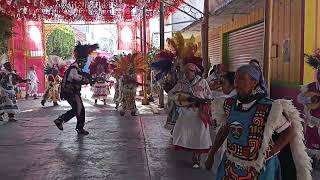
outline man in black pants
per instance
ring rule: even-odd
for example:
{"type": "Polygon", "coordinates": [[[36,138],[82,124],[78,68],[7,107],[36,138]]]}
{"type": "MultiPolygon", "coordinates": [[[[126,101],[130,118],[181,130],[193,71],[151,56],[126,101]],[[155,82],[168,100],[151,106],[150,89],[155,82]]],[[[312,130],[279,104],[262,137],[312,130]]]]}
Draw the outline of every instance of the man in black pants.
{"type": "Polygon", "coordinates": [[[98,44],[90,45],[83,45],[79,44],[75,47],[74,54],[76,60],[67,70],[64,75],[61,86],[61,93],[60,95],[61,99],[65,99],[70,105],[73,108],[57,118],[54,122],[59,129],[63,131],[63,123],[67,122],[75,116],[76,116],[77,120],[76,130],[79,134],[83,135],[87,135],[90,133],[84,129],[85,121],[85,111],[81,97],[80,91],[83,84],[88,84],[90,79],[82,70],[82,69],[86,63],[88,55],[94,50],[98,48],[98,44]]]}

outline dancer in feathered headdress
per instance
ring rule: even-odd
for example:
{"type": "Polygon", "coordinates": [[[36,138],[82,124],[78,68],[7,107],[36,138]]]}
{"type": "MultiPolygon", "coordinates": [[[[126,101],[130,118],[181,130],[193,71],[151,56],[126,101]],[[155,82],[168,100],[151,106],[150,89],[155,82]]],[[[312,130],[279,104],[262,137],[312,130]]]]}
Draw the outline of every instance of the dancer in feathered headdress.
{"type": "Polygon", "coordinates": [[[119,96],[117,100],[120,104],[119,108],[118,109],[120,113],[120,115],[124,115],[126,111],[131,111],[131,115],[136,115],[136,106],[135,102],[136,92],[137,87],[142,84],[137,82],[136,78],[136,74],[145,72],[147,68],[146,67],[144,63],[144,58],[142,54],[140,53],[133,53],[135,54],[130,54],[121,58],[118,62],[116,67],[114,70],[116,77],[120,77],[119,80],[119,96]]]}
{"type": "Polygon", "coordinates": [[[90,73],[95,79],[95,82],[93,88],[93,93],[92,98],[95,99],[95,103],[98,103],[96,102],[100,99],[104,100],[103,101],[105,105],[106,103],[107,96],[110,94],[110,84],[108,80],[110,75],[109,69],[109,65],[106,58],[104,57],[99,57],[98,55],[90,65],[89,67],[90,73]]]}
{"type": "Polygon", "coordinates": [[[18,112],[18,107],[16,103],[16,93],[14,89],[15,86],[19,83],[25,83],[28,81],[23,79],[13,70],[11,65],[6,54],[3,54],[0,58],[1,59],[1,63],[3,67],[1,71],[0,72],[0,100],[1,98],[0,105],[0,121],[3,121],[3,117],[4,113],[8,113],[9,121],[17,121],[14,117],[16,112],[18,112]]]}
{"type": "Polygon", "coordinates": [[[58,56],[52,55],[48,56],[48,61],[46,66],[44,70],[45,75],[47,75],[47,88],[42,98],[41,103],[44,106],[47,101],[52,101],[54,106],[58,106],[58,101],[60,101],[60,86],[61,78],[66,68],[66,66],[63,60],[63,59],[58,56]]]}
{"type": "Polygon", "coordinates": [[[88,135],[90,133],[84,129],[85,121],[85,110],[82,101],[80,92],[81,90],[81,86],[85,84],[89,84],[91,80],[91,76],[88,74],[83,72],[82,70],[85,64],[90,53],[98,48],[98,44],[88,45],[82,45],[78,43],[74,50],[74,56],[76,61],[70,65],[70,67],[65,71],[63,79],[61,85],[61,90],[60,97],[68,102],[72,108],[72,109],[63,114],[57,118],[54,122],[59,129],[63,131],[63,123],[67,122],[75,116],[76,116],[77,120],[76,131],[80,134],[84,135],[88,135]]]}
{"type": "MultiPolygon", "coordinates": [[[[151,64],[151,67],[158,72],[155,77],[155,81],[160,83],[163,88],[165,92],[170,93],[169,92],[178,82],[178,81],[183,79],[184,75],[183,68],[185,64],[190,63],[196,64],[199,69],[203,70],[202,65],[202,59],[194,55],[197,54],[197,45],[193,36],[189,39],[185,39],[180,32],[174,34],[173,38],[169,38],[165,41],[167,41],[167,49],[160,52],[156,55],[155,62],[151,64]]],[[[175,124],[176,120],[178,116],[178,108],[173,101],[169,99],[167,104],[168,108],[168,112],[167,121],[165,127],[172,130],[175,124]]],[[[198,72],[200,75],[203,72],[198,72]]]]}
{"type": "Polygon", "coordinates": [[[306,123],[305,129],[306,133],[306,145],[309,150],[309,153],[316,159],[313,163],[320,162],[320,70],[320,49],[317,49],[313,55],[305,55],[307,64],[309,64],[312,68],[316,70],[316,81],[309,84],[301,87],[301,92],[298,96],[298,102],[304,105],[304,109],[306,117],[306,123]]]}

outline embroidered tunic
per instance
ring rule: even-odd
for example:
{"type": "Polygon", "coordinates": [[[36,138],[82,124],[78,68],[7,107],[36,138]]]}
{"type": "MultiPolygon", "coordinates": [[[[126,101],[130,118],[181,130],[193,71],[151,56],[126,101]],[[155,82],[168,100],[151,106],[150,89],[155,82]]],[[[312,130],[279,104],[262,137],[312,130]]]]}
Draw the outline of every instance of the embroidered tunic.
{"type": "MultiPolygon", "coordinates": [[[[266,98],[261,99],[247,104],[242,104],[233,97],[226,99],[224,106],[224,110],[227,117],[226,125],[229,127],[229,133],[227,137],[227,149],[222,161],[218,169],[217,179],[255,179],[264,180],[281,179],[281,173],[280,162],[276,154],[269,158],[268,153],[273,143],[271,139],[268,143],[265,157],[258,157],[263,155],[260,152],[263,145],[266,126],[272,107],[272,101],[266,98]],[[260,171],[254,164],[259,158],[268,159],[263,167],[260,171]]],[[[288,121],[281,115],[275,122],[271,130],[279,133],[281,132],[291,125],[289,121],[288,121]]]]}

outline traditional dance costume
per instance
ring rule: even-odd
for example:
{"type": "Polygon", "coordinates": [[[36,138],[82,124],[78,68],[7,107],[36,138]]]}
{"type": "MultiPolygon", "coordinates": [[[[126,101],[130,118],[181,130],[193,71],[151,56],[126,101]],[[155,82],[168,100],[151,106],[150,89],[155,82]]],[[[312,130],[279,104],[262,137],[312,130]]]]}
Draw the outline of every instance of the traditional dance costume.
{"type": "Polygon", "coordinates": [[[122,77],[120,81],[120,85],[119,90],[120,88],[119,100],[118,100],[120,103],[118,110],[119,110],[121,115],[124,115],[126,111],[130,111],[131,113],[131,115],[136,115],[137,108],[136,105],[135,101],[137,86],[138,88],[138,82],[137,84],[136,79],[130,77],[126,75],[122,77]]]}
{"type": "Polygon", "coordinates": [[[93,90],[93,94],[92,97],[95,101],[96,104],[97,102],[97,100],[103,100],[104,102],[104,104],[106,104],[106,100],[108,95],[110,95],[110,85],[108,81],[109,77],[109,67],[107,61],[107,59],[103,57],[96,57],[90,65],[89,67],[90,73],[91,75],[95,77],[95,82],[92,89],[93,90]]]}
{"type": "Polygon", "coordinates": [[[60,116],[54,122],[59,129],[63,130],[62,124],[68,121],[74,117],[78,118],[77,119],[76,129],[79,134],[88,135],[89,133],[84,129],[85,121],[85,109],[81,97],[81,86],[85,84],[89,84],[90,80],[88,74],[84,73],[82,69],[85,64],[89,53],[98,48],[98,44],[92,45],[82,45],[80,44],[76,46],[74,53],[77,61],[70,65],[70,66],[66,71],[63,78],[61,85],[61,93],[60,95],[61,99],[65,99],[70,105],[73,108],[60,116]]]}
{"type": "Polygon", "coordinates": [[[117,79],[119,81],[117,81],[119,88],[116,88],[116,92],[119,91],[118,98],[114,98],[114,99],[118,104],[119,102],[118,112],[119,110],[121,116],[123,116],[124,115],[126,111],[130,111],[132,115],[136,115],[137,108],[135,103],[136,93],[137,87],[142,84],[138,83],[136,77],[138,72],[139,73],[145,73],[146,69],[143,55],[140,53],[133,53],[135,54],[131,54],[124,56],[123,56],[116,62],[116,66],[114,70],[114,75],[117,79]]]}
{"type": "MultiPolygon", "coordinates": [[[[178,115],[176,123],[173,132],[173,144],[176,150],[184,150],[191,151],[196,154],[207,153],[212,145],[209,128],[209,119],[205,116],[209,114],[202,114],[204,107],[200,103],[200,105],[188,107],[178,107],[178,115]]],[[[198,76],[196,76],[192,82],[186,79],[179,81],[177,85],[169,92],[169,97],[175,98],[179,92],[188,93],[198,98],[203,99],[211,99],[211,92],[208,84],[206,80],[198,76]]],[[[194,155],[193,160],[195,165],[199,166],[200,160],[200,156],[196,157],[194,155]]]]}
{"type": "Polygon", "coordinates": [[[319,72],[320,66],[320,56],[319,51],[315,51],[315,55],[311,56],[307,55],[307,63],[316,70],[317,76],[317,81],[303,86],[301,88],[300,93],[297,97],[298,102],[304,105],[305,121],[305,126],[304,124],[305,132],[305,137],[306,141],[305,142],[308,149],[308,153],[314,158],[313,165],[320,163],[320,108],[318,105],[320,102],[313,102],[312,97],[320,97],[320,70],[319,72]]]}
{"type": "Polygon", "coordinates": [[[61,79],[59,75],[55,74],[50,74],[48,77],[48,82],[47,87],[42,99],[41,104],[44,106],[47,101],[52,102],[53,102],[54,106],[56,106],[58,105],[58,101],[60,101],[60,83],[61,79]]]}
{"type": "Polygon", "coordinates": [[[0,73],[0,120],[3,120],[3,117],[4,113],[8,113],[9,121],[16,121],[14,117],[15,113],[19,112],[18,111],[18,107],[16,103],[16,93],[13,87],[19,83],[24,83],[28,81],[21,78],[21,77],[17,75],[14,71],[10,71],[11,66],[9,62],[6,63],[10,68],[6,69],[5,67],[0,73]]]}
{"type": "Polygon", "coordinates": [[[106,77],[105,73],[101,73],[103,74],[98,75],[98,77],[96,77],[96,81],[93,87],[93,92],[92,99],[96,100],[95,101],[96,104],[98,102],[96,101],[101,99],[105,102],[103,103],[106,104],[106,100],[108,96],[109,94],[110,96],[110,85],[106,79],[106,77]]]}
{"type": "MultiPolygon", "coordinates": [[[[294,107],[291,101],[287,100],[273,100],[266,98],[265,89],[260,88],[260,81],[258,86],[249,97],[244,98],[236,96],[230,97],[223,101],[216,99],[214,102],[214,116],[221,126],[227,127],[228,131],[227,138],[227,148],[218,170],[216,179],[220,180],[233,179],[248,179],[271,180],[277,180],[281,179],[288,180],[311,180],[311,164],[310,159],[305,151],[305,146],[303,140],[303,133],[302,120],[299,115],[299,111],[294,107]],[[271,151],[280,137],[286,137],[286,133],[291,133],[286,131],[289,127],[292,131],[292,139],[278,152],[271,154],[271,151]]],[[[258,82],[261,77],[261,71],[252,65],[246,65],[239,68],[237,72],[240,74],[244,72],[248,74],[258,82]]]]}

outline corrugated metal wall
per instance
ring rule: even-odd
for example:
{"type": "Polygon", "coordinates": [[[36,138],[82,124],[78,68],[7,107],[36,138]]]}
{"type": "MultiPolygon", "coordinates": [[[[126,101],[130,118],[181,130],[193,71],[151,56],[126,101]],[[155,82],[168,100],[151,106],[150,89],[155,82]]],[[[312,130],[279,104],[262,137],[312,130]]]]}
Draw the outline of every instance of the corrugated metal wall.
{"type": "Polygon", "coordinates": [[[264,51],[264,23],[260,23],[234,32],[231,32],[229,35],[228,51],[229,63],[229,71],[236,71],[239,67],[243,65],[248,64],[251,59],[255,59],[259,61],[262,68],[263,67],[264,51]]]}
{"type": "Polygon", "coordinates": [[[222,62],[222,38],[220,36],[216,36],[209,39],[209,43],[208,47],[209,51],[209,59],[212,66],[214,65],[221,64],[222,62]]]}
{"type": "MultiPolygon", "coordinates": [[[[242,16],[233,20],[234,21],[227,22],[219,27],[214,29],[211,29],[209,32],[209,41],[218,37],[222,40],[220,41],[221,45],[221,49],[219,53],[222,62],[229,61],[229,59],[225,59],[228,57],[224,57],[222,52],[225,51],[222,49],[223,39],[223,34],[239,29],[255,24],[264,20],[264,10],[263,8],[260,8],[253,10],[250,14],[242,16]]],[[[209,48],[209,54],[210,54],[214,53],[210,51],[214,51],[213,50],[209,48]]]]}

